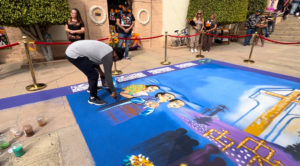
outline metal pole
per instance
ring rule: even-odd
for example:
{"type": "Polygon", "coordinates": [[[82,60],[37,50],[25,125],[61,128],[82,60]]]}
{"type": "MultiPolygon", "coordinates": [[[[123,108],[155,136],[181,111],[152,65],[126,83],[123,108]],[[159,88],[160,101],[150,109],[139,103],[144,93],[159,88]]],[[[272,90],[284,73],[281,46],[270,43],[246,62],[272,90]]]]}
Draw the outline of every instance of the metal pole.
{"type": "Polygon", "coordinates": [[[33,84],[26,86],[26,90],[31,91],[35,91],[43,89],[46,87],[46,84],[41,83],[37,83],[36,80],[36,79],[33,66],[32,59],[30,55],[30,53],[28,49],[28,44],[27,37],[25,36],[23,36],[24,42],[25,50],[27,57],[29,65],[29,67],[31,74],[33,82],[33,84]]]}
{"type": "MultiPolygon", "coordinates": [[[[122,71],[121,70],[117,70],[117,64],[115,60],[114,63],[114,70],[112,71],[112,75],[118,75],[122,74],[122,71]]],[[[113,36],[115,34],[112,34],[112,37],[113,48],[115,48],[115,36],[113,36]]],[[[124,41],[126,42],[126,40],[124,41]]],[[[126,43],[124,44],[126,45],[126,43]]]]}
{"type": "Polygon", "coordinates": [[[255,63],[255,61],[253,60],[251,60],[252,55],[256,40],[257,36],[258,36],[257,33],[256,31],[252,36],[253,38],[251,49],[249,56],[249,58],[243,61],[246,63],[255,63]]]}
{"type": "Polygon", "coordinates": [[[164,61],[161,62],[162,65],[170,65],[171,63],[172,62],[168,62],[167,59],[167,38],[168,34],[167,36],[168,32],[166,30],[165,35],[165,52],[164,61]]]}
{"type": "Polygon", "coordinates": [[[195,56],[197,57],[195,58],[203,58],[206,56],[202,55],[202,47],[203,43],[204,33],[202,29],[200,36],[201,38],[199,48],[200,46],[199,50],[199,54],[195,56]]]}

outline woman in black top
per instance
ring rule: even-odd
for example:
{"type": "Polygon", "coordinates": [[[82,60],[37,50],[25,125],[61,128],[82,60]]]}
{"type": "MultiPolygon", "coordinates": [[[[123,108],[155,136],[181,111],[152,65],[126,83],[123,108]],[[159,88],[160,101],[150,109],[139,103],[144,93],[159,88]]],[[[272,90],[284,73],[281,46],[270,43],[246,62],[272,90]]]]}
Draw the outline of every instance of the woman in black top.
{"type": "MultiPolygon", "coordinates": [[[[211,34],[215,34],[215,30],[217,26],[216,14],[212,14],[210,19],[207,20],[204,25],[205,27],[205,32],[211,34]]],[[[202,48],[204,52],[206,52],[210,51],[211,43],[212,45],[213,36],[212,36],[205,34],[203,39],[202,48]]]]}
{"type": "Polygon", "coordinates": [[[68,20],[67,24],[65,26],[65,30],[69,33],[68,38],[70,42],[74,42],[79,40],[83,40],[84,38],[84,33],[85,31],[84,24],[81,17],[79,10],[77,8],[73,8],[71,12],[71,16],[68,20]]]}

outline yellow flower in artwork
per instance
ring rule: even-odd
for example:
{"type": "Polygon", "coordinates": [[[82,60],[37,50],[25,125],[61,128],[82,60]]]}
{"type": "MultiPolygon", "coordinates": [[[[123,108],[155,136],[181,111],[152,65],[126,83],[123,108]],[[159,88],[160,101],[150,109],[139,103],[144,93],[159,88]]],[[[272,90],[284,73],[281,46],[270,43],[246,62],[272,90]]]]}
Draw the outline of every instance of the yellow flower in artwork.
{"type": "Polygon", "coordinates": [[[134,155],[129,158],[131,166],[154,166],[154,164],[150,161],[149,160],[148,156],[147,158],[144,156],[140,154],[137,156],[134,155]]]}

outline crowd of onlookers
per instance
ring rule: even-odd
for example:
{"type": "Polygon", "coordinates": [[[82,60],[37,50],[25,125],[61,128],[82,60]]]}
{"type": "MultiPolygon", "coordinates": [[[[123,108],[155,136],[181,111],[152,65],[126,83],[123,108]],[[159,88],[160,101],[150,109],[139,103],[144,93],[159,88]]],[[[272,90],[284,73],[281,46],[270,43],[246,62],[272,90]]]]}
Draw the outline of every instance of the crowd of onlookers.
{"type": "MultiPolygon", "coordinates": [[[[294,15],[300,18],[300,0],[278,0],[277,8],[274,12],[270,12],[265,15],[261,15],[263,14],[262,10],[258,9],[255,14],[250,15],[247,19],[245,25],[246,29],[246,34],[249,35],[253,34],[256,32],[260,35],[267,37],[269,37],[272,32],[274,32],[276,20],[276,16],[282,15],[285,20],[288,14],[294,15]]],[[[113,32],[118,33],[118,37],[125,38],[131,38],[133,28],[135,24],[135,18],[131,11],[128,7],[128,3],[126,1],[117,8],[111,8],[109,14],[109,19],[110,31],[113,32]]],[[[204,20],[202,10],[198,10],[192,20],[188,21],[190,28],[190,35],[193,35],[203,31],[207,32],[211,34],[215,34],[218,22],[216,18],[217,16],[214,12],[208,20],[204,20]]],[[[71,12],[71,16],[68,20],[67,24],[65,25],[65,29],[68,33],[68,39],[72,42],[84,39],[85,26],[81,17],[78,9],[73,8],[71,12]]],[[[190,37],[189,43],[190,51],[193,53],[198,52],[199,45],[200,35],[190,37]]],[[[203,37],[202,45],[201,49],[205,52],[209,51],[212,44],[213,36],[205,34],[203,37]]],[[[128,53],[129,49],[129,40],[125,40],[125,58],[129,59],[128,53]]],[[[250,41],[252,36],[245,37],[244,44],[245,46],[250,45],[250,41]]],[[[124,40],[120,39],[117,45],[118,47],[122,47],[124,40]]],[[[264,41],[265,40],[261,39],[261,46],[264,47],[264,41]]],[[[259,37],[257,38],[256,43],[257,45],[259,37]]]]}
{"type": "MultiPolygon", "coordinates": [[[[271,32],[275,31],[274,30],[276,18],[276,14],[270,12],[268,16],[262,16],[262,11],[259,9],[258,9],[255,14],[250,15],[247,19],[245,23],[246,33],[247,35],[251,35],[255,33],[256,32],[260,35],[262,35],[268,37],[269,37],[269,32],[270,28],[272,28],[271,32]]],[[[247,36],[244,41],[244,46],[250,45],[250,41],[252,37],[253,36],[247,36]]],[[[262,48],[264,45],[264,41],[261,37],[262,48]]],[[[258,39],[260,38],[256,38],[256,44],[258,43],[258,39]]]]}
{"type": "Polygon", "coordinates": [[[299,3],[300,5],[300,0],[279,0],[278,2],[276,11],[277,11],[279,15],[282,14],[283,14],[283,19],[287,19],[286,18],[290,13],[290,15],[294,15],[299,18],[300,18],[300,8],[299,3]]]}
{"type": "MultiPolygon", "coordinates": [[[[278,5],[277,3],[277,8],[274,12],[270,12],[266,15],[261,15],[263,14],[261,10],[259,9],[257,10],[255,14],[250,15],[246,21],[245,26],[247,30],[246,34],[248,35],[252,34],[256,32],[260,35],[266,37],[270,37],[270,34],[275,31],[274,30],[277,16],[282,15],[282,16],[284,20],[286,19],[288,15],[294,15],[298,18],[300,13],[300,8],[299,3],[300,5],[300,0],[279,0],[278,5]]],[[[244,45],[250,45],[250,40],[252,36],[249,36],[245,38],[244,45]]],[[[264,41],[261,37],[260,39],[262,48],[264,45],[264,41]]],[[[256,38],[255,44],[257,45],[258,43],[259,38],[256,38]]]]}
{"type": "MultiPolygon", "coordinates": [[[[120,6],[122,10],[117,10],[111,9],[109,18],[110,22],[110,28],[114,31],[118,32],[118,37],[123,38],[131,38],[132,31],[135,24],[135,18],[130,9],[128,9],[128,4],[125,0],[120,6]]],[[[65,29],[68,34],[68,38],[70,42],[73,42],[84,39],[85,27],[84,23],[82,19],[79,11],[76,7],[71,10],[71,16],[68,20],[65,26],[65,29]]],[[[130,40],[126,40],[125,43],[125,57],[126,59],[130,59],[128,55],[129,48],[129,44],[130,40]]],[[[117,47],[122,47],[124,40],[120,39],[118,41],[117,47]]]]}
{"type": "MultiPolygon", "coordinates": [[[[204,30],[205,30],[205,32],[212,34],[214,34],[217,27],[217,21],[216,17],[217,15],[215,13],[211,15],[211,17],[205,21],[203,17],[203,12],[202,10],[198,10],[196,14],[193,18],[193,19],[189,21],[190,27],[190,35],[194,35],[204,30]]],[[[203,36],[202,47],[201,49],[205,52],[211,51],[210,50],[210,49],[212,42],[213,37],[209,35],[206,34],[203,36]]],[[[197,49],[199,45],[200,35],[195,35],[197,36],[192,36],[190,39],[190,51],[193,53],[198,51],[197,49]]]]}
{"type": "MultiPolygon", "coordinates": [[[[279,0],[276,11],[267,12],[264,16],[262,10],[258,9],[255,14],[250,15],[247,19],[245,23],[246,33],[247,35],[251,35],[256,32],[260,35],[268,38],[273,31],[274,33],[277,16],[282,15],[284,20],[289,15],[294,15],[300,18],[300,0],[279,0]]],[[[211,34],[216,34],[217,23],[216,14],[212,14],[210,19],[205,22],[202,16],[202,10],[199,10],[191,21],[189,21],[190,29],[190,35],[193,35],[203,30],[211,34]]],[[[213,36],[205,34],[203,38],[202,47],[203,52],[210,51],[211,43],[212,45],[213,36]]],[[[198,52],[197,48],[198,48],[199,44],[200,36],[192,36],[189,44],[191,53],[198,52]]],[[[245,46],[250,45],[250,41],[253,36],[249,36],[245,38],[244,43],[245,46]]],[[[260,38],[262,48],[264,45],[264,39],[260,38]]],[[[259,38],[256,38],[255,44],[257,45],[259,38]]]]}

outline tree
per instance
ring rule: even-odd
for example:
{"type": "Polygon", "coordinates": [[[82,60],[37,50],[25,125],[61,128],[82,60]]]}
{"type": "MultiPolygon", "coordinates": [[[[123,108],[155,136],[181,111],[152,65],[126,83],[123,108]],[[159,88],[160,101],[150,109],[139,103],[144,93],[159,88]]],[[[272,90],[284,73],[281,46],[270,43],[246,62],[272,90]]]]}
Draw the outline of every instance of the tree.
{"type": "Polygon", "coordinates": [[[255,13],[257,9],[261,9],[263,12],[265,8],[266,8],[267,4],[268,1],[266,0],[249,0],[248,5],[248,15],[250,15],[255,13]]]}
{"type": "Polygon", "coordinates": [[[189,5],[187,18],[192,19],[195,15],[198,9],[199,10],[203,10],[205,20],[206,19],[207,19],[212,15],[210,14],[216,13],[217,15],[218,23],[221,24],[228,24],[244,22],[246,19],[248,14],[249,15],[255,13],[256,9],[261,9],[262,11],[266,8],[267,2],[267,0],[208,0],[190,0],[190,4],[189,5]]]}
{"type": "MultiPolygon", "coordinates": [[[[46,41],[45,37],[47,33],[47,28],[51,25],[55,25],[67,23],[66,22],[70,12],[69,6],[67,0],[0,0],[0,25],[19,27],[23,33],[31,38],[36,41],[46,41]]],[[[42,50],[45,57],[47,61],[53,60],[53,56],[52,54],[51,47],[42,45],[42,50]]]]}
{"type": "Polygon", "coordinates": [[[242,22],[246,20],[248,4],[248,0],[197,0],[190,0],[190,4],[189,5],[187,19],[192,19],[195,15],[198,9],[199,10],[203,10],[203,15],[205,20],[207,20],[214,13],[218,14],[217,15],[218,24],[226,24],[237,23],[242,22]]]}

